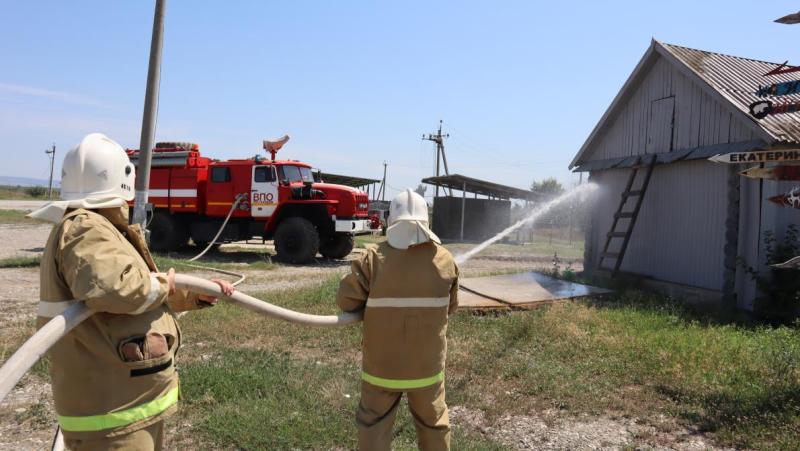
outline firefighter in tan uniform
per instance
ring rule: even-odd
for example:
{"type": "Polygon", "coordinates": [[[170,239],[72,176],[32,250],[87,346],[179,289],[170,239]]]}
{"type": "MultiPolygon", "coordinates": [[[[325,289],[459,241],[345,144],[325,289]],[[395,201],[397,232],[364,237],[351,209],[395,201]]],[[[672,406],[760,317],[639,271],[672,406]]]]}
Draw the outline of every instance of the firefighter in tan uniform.
{"type": "MultiPolygon", "coordinates": [[[[134,168],[120,145],[101,134],[95,133],[85,137],[77,147],[66,154],[63,165],[61,201],[53,202],[30,215],[56,223],[49,237],[41,263],[40,301],[37,322],[40,327],[67,308],[75,300],[84,300],[89,307],[97,312],[66,335],[49,351],[51,380],[58,421],[69,450],[159,450],[163,442],[163,420],[176,410],[179,391],[174,359],[181,342],[181,333],[173,313],[214,304],[217,300],[174,289],[174,269],[164,275],[156,274],[157,270],[138,225],[128,225],[128,201],[133,199],[134,168]]],[[[227,295],[233,292],[232,286],[226,282],[216,281],[227,295]]]]}
{"type": "Polygon", "coordinates": [[[337,296],[337,302],[341,309],[348,312],[364,310],[362,384],[360,403],[356,414],[359,450],[390,450],[393,424],[400,399],[406,393],[410,410],[414,419],[419,447],[424,450],[449,450],[450,430],[445,394],[446,328],[449,314],[457,309],[458,268],[451,254],[441,246],[438,238],[428,227],[427,206],[423,198],[408,189],[391,202],[386,242],[369,251],[365,257],[353,263],[351,272],[342,279],[337,296]]]}

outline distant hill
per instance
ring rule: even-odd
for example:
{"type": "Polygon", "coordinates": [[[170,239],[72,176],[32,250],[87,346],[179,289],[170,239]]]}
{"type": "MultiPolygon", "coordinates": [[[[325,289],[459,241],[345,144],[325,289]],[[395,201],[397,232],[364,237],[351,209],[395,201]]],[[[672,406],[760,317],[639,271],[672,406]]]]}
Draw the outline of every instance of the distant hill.
{"type": "MultiPolygon", "coordinates": [[[[48,186],[48,179],[39,179],[23,177],[4,176],[0,176],[0,185],[11,186],[48,186]]],[[[54,180],[53,186],[57,188],[60,184],[59,181],[54,180]]]]}

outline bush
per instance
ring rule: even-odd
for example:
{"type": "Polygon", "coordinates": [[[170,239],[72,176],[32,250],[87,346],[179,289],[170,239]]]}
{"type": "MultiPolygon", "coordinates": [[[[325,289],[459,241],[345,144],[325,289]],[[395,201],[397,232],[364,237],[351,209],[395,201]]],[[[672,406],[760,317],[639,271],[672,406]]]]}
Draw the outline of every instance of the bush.
{"type": "Polygon", "coordinates": [[[47,189],[43,187],[39,186],[32,186],[30,187],[26,187],[24,190],[25,193],[30,196],[36,198],[45,196],[47,192],[47,189]]]}
{"type": "MultiPolygon", "coordinates": [[[[797,318],[800,305],[800,278],[797,270],[771,269],[765,274],[750,266],[744,266],[747,272],[756,283],[761,295],[755,301],[755,309],[757,314],[772,322],[788,323],[797,318]]],[[[777,240],[773,231],[764,232],[764,242],[766,253],[767,265],[781,263],[800,254],[800,244],[798,227],[792,223],[788,227],[782,242],[777,240]]]]}

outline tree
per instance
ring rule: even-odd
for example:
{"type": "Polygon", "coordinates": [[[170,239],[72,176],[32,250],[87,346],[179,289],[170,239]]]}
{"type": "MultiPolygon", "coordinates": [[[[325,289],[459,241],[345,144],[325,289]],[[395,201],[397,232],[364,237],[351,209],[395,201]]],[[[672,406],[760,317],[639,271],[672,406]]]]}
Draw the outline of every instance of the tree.
{"type": "Polygon", "coordinates": [[[560,194],[564,192],[564,188],[554,177],[550,177],[539,181],[533,181],[530,190],[535,193],[540,194],[547,197],[552,197],[560,194]]]}

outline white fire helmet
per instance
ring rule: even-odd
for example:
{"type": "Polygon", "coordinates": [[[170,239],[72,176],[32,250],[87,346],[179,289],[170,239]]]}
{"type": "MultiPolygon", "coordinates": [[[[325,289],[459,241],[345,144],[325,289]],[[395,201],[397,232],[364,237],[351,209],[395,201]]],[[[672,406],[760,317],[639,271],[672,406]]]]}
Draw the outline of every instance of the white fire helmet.
{"type": "Polygon", "coordinates": [[[397,249],[406,249],[412,246],[430,241],[441,243],[440,239],[428,228],[428,209],[425,200],[418,194],[409,189],[407,189],[396,196],[391,202],[388,220],[387,239],[390,246],[397,249]]]}
{"type": "Polygon", "coordinates": [[[59,222],[67,208],[78,208],[95,209],[121,207],[134,198],[135,169],[124,150],[118,143],[100,133],[93,133],[88,135],[74,148],[65,155],[62,168],[61,191],[61,201],[52,202],[41,209],[30,214],[28,216],[53,222],[59,222]]]}

